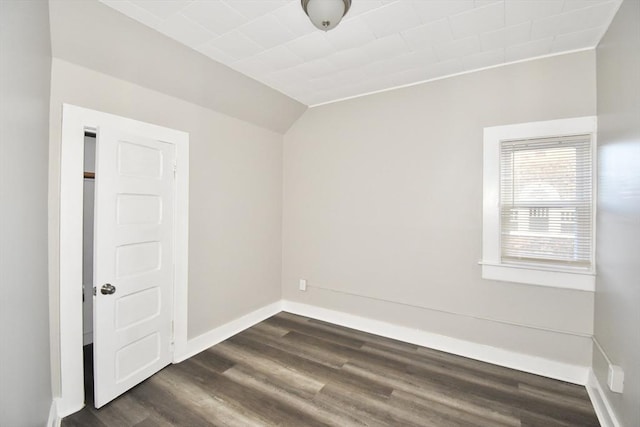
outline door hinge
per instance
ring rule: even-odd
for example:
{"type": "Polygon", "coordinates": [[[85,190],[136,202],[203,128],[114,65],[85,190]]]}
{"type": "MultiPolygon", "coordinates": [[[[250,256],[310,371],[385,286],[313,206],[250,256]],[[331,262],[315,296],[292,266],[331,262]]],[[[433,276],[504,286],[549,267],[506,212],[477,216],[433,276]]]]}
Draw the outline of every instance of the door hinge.
{"type": "Polygon", "coordinates": [[[173,170],[174,178],[176,177],[177,171],[177,163],[174,162],[173,165],[173,170]]]}
{"type": "Polygon", "coordinates": [[[94,286],[93,289],[93,296],[96,296],[96,286],[94,286]]]}

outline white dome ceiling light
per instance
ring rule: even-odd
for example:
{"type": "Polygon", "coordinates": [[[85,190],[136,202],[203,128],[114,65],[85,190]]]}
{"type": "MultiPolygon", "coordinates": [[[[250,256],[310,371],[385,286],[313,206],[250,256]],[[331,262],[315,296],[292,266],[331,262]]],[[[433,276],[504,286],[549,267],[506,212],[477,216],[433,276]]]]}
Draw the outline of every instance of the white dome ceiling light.
{"type": "Polygon", "coordinates": [[[302,8],[310,19],[314,26],[323,31],[328,31],[336,27],[348,11],[351,5],[351,0],[301,0],[302,8]]]}

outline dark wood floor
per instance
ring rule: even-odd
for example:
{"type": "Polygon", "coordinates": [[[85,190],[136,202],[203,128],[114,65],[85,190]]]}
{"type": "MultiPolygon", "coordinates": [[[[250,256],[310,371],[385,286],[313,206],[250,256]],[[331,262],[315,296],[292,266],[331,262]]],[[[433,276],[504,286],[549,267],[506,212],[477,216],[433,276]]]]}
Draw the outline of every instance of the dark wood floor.
{"type": "Polygon", "coordinates": [[[89,404],[83,410],[64,419],[61,426],[274,426],[360,426],[599,426],[585,388],[420,347],[285,313],[281,313],[177,365],[171,365],[98,411],[89,404]]]}

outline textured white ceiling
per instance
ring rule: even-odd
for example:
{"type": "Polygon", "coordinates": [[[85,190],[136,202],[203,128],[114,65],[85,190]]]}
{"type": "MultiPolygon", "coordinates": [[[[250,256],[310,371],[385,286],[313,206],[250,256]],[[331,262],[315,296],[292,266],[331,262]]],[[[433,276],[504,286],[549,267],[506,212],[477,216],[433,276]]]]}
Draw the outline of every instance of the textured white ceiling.
{"type": "Polygon", "coordinates": [[[352,0],[352,7],[338,27],[326,33],[316,29],[304,13],[298,0],[99,0],[107,5],[172,38],[309,106],[509,62],[596,46],[612,19],[622,0],[352,0]]]}

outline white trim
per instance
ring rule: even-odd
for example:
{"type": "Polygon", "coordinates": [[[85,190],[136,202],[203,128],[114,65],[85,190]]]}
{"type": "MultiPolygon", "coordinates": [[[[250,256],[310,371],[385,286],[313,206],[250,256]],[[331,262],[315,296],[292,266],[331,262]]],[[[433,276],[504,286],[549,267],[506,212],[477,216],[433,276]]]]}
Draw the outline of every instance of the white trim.
{"type": "Polygon", "coordinates": [[[382,336],[462,356],[489,363],[580,385],[586,385],[589,367],[574,365],[481,344],[458,339],[407,327],[305,304],[284,300],[282,304],[283,311],[308,317],[382,336]]]}
{"type": "Polygon", "coordinates": [[[81,409],[84,405],[83,363],[82,344],[83,339],[82,322],[82,303],[77,291],[82,288],[82,219],[84,131],[88,129],[95,130],[106,124],[136,133],[151,135],[163,141],[175,144],[177,168],[176,181],[176,230],[175,241],[174,306],[173,311],[175,332],[174,337],[175,351],[184,350],[187,341],[188,231],[189,137],[188,133],[80,107],[63,104],[60,169],[60,243],[59,250],[60,274],[59,279],[60,293],[59,308],[60,370],[61,394],[57,408],[59,416],[64,417],[81,409]]]}
{"type": "Polygon", "coordinates": [[[173,302],[174,306],[173,329],[173,360],[175,364],[176,355],[182,354],[187,349],[188,331],[188,266],[189,240],[189,134],[182,131],[183,137],[176,145],[175,174],[175,202],[174,267],[174,291],[173,302]]]}
{"type": "Polygon", "coordinates": [[[239,318],[225,324],[188,341],[186,351],[177,358],[176,363],[183,361],[213,346],[246,329],[282,311],[282,302],[278,301],[258,309],[239,318]]]}
{"type": "Polygon", "coordinates": [[[481,262],[482,266],[482,278],[488,279],[541,286],[571,289],[587,291],[595,291],[595,275],[592,273],[588,273],[561,271],[556,271],[548,269],[529,268],[515,265],[499,264],[492,264],[485,262],[481,262]]]}
{"type": "Polygon", "coordinates": [[[612,406],[609,401],[603,388],[592,369],[589,369],[588,380],[586,387],[589,396],[599,421],[602,427],[621,427],[622,425],[618,420],[612,406]]]}
{"type": "Polygon", "coordinates": [[[61,418],[58,414],[58,399],[53,399],[51,403],[48,420],[46,426],[49,427],[60,427],[61,425],[61,418]]]}
{"type": "MultiPolygon", "coordinates": [[[[525,123],[484,128],[483,159],[483,243],[482,278],[487,279],[561,288],[574,289],[595,292],[595,271],[586,271],[582,274],[568,270],[554,271],[530,265],[518,265],[502,264],[500,250],[500,193],[500,170],[499,157],[501,141],[534,138],[540,138],[576,134],[591,134],[591,140],[595,175],[597,136],[597,116],[584,117],[525,123]]],[[[593,228],[592,233],[593,239],[591,259],[594,266],[595,242],[595,218],[596,204],[593,202],[592,217],[593,228]]],[[[597,198],[594,178],[593,201],[597,198]]]]}

